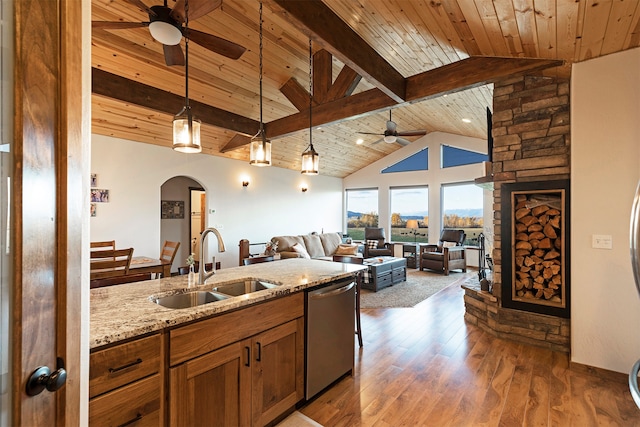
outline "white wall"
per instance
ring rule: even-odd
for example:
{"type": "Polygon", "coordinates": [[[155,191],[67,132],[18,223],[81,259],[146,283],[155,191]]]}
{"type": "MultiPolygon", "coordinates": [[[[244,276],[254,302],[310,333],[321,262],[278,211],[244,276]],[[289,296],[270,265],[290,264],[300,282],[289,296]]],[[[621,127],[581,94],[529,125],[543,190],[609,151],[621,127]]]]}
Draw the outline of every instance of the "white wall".
{"type": "MultiPolygon", "coordinates": [[[[437,242],[440,236],[441,220],[440,191],[442,183],[451,183],[472,182],[477,178],[484,176],[484,164],[477,164],[441,169],[440,165],[441,153],[441,145],[449,145],[454,147],[487,154],[487,144],[486,140],[438,132],[429,134],[398,150],[378,161],[352,174],[344,179],[344,189],[378,188],[379,220],[380,227],[384,227],[388,235],[390,231],[390,199],[389,195],[391,187],[416,185],[427,185],[429,189],[429,242],[437,242]],[[421,150],[428,146],[429,167],[427,171],[418,171],[382,174],[380,171],[404,159],[421,150]]],[[[492,208],[493,195],[491,191],[485,191],[484,224],[492,230],[493,213],[492,208]]]]}
{"type": "Polygon", "coordinates": [[[635,289],[630,262],[629,231],[631,204],[640,175],[640,61],[640,49],[631,50],[575,64],[572,70],[572,105],[571,226],[571,313],[572,360],[578,363],[627,373],[640,355],[640,299],[635,289]],[[593,234],[612,236],[613,249],[592,249],[593,234]]]}
{"type": "Polygon", "coordinates": [[[207,194],[208,214],[206,225],[219,227],[226,246],[226,252],[218,254],[214,239],[208,239],[209,259],[214,255],[224,268],[238,266],[238,242],[245,237],[253,242],[263,242],[276,235],[291,234],[304,234],[314,231],[340,231],[342,227],[342,179],[320,176],[307,177],[296,171],[279,168],[259,168],[251,166],[246,162],[199,154],[182,154],[168,148],[97,135],[92,135],[91,173],[97,173],[98,187],[110,190],[110,202],[97,204],[97,217],[91,218],[90,227],[91,240],[116,240],[117,247],[134,247],[134,255],[159,256],[161,241],[160,203],[161,185],[173,176],[187,176],[202,184],[207,194]],[[241,186],[242,177],[249,179],[250,184],[246,189],[241,186]],[[305,194],[299,189],[304,182],[309,189],[305,194]]]}

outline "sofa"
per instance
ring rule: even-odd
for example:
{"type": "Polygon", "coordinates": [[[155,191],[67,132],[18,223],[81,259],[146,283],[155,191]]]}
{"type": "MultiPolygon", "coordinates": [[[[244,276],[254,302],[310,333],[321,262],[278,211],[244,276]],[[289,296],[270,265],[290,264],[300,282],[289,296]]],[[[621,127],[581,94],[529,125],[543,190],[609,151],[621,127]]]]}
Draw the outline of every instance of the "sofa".
{"type": "Polygon", "coordinates": [[[270,240],[278,243],[276,251],[283,258],[304,258],[332,260],[333,255],[341,255],[362,256],[358,251],[358,245],[346,244],[342,242],[342,238],[340,233],[335,232],[331,233],[323,233],[319,234],[315,233],[305,235],[285,236],[275,236],[270,240]]]}

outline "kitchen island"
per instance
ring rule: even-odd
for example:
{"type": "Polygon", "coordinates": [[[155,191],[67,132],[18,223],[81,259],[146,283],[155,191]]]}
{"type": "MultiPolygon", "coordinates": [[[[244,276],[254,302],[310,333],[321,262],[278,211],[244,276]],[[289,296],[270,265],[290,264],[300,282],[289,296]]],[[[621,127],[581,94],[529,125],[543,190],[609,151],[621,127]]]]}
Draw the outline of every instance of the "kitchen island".
{"type": "Polygon", "coordinates": [[[284,414],[303,398],[304,364],[304,290],[319,287],[353,275],[364,267],[359,265],[301,259],[290,259],[219,270],[202,285],[190,285],[186,275],[91,290],[90,422],[116,424],[144,421],[144,425],[184,425],[204,423],[208,425],[265,425],[284,414]],[[259,280],[279,286],[185,309],[169,309],[154,303],[155,298],[198,290],[206,290],[242,280],[259,280]]]}

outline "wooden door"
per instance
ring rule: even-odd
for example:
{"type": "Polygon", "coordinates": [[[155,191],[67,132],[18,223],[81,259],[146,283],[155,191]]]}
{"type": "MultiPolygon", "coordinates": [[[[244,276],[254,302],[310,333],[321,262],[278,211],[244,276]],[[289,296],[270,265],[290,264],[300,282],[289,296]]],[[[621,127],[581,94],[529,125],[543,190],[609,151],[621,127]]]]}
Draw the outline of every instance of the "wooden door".
{"type": "Polygon", "coordinates": [[[303,398],[304,388],[304,318],[299,318],[269,330],[254,337],[252,343],[254,364],[252,368],[252,382],[253,396],[252,400],[253,426],[262,426],[272,421],[303,398]]]}
{"type": "Polygon", "coordinates": [[[11,145],[13,158],[11,215],[13,228],[10,239],[13,262],[13,286],[11,339],[13,344],[11,362],[11,425],[22,426],[49,425],[80,425],[81,387],[81,315],[89,309],[82,307],[82,294],[89,291],[81,287],[83,255],[83,240],[82,236],[83,222],[88,223],[88,178],[83,167],[82,145],[88,135],[88,108],[83,108],[81,59],[82,53],[82,5],[86,3],[73,0],[14,1],[15,32],[14,73],[14,139],[11,145]],[[53,371],[63,364],[67,373],[66,384],[56,392],[44,391],[34,397],[26,394],[27,380],[37,367],[46,366],[53,371]]]}
{"type": "Polygon", "coordinates": [[[170,369],[169,401],[170,405],[169,414],[170,426],[249,426],[251,409],[250,340],[245,340],[227,346],[189,361],[170,369]]]}

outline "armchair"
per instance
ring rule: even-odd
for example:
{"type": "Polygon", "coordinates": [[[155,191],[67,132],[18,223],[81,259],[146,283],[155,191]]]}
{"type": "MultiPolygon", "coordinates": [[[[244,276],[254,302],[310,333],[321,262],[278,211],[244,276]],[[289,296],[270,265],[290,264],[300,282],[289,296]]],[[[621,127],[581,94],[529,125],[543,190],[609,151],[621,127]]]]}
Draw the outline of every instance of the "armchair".
{"type": "Polygon", "coordinates": [[[462,245],[466,236],[464,230],[444,229],[441,234],[440,239],[437,245],[421,245],[420,249],[419,266],[420,270],[428,269],[442,272],[447,276],[451,270],[460,269],[466,273],[466,265],[465,250],[462,245]]]}
{"type": "Polygon", "coordinates": [[[384,228],[379,228],[365,227],[364,258],[368,258],[380,256],[393,256],[393,246],[385,242],[385,235],[384,228]]]}

